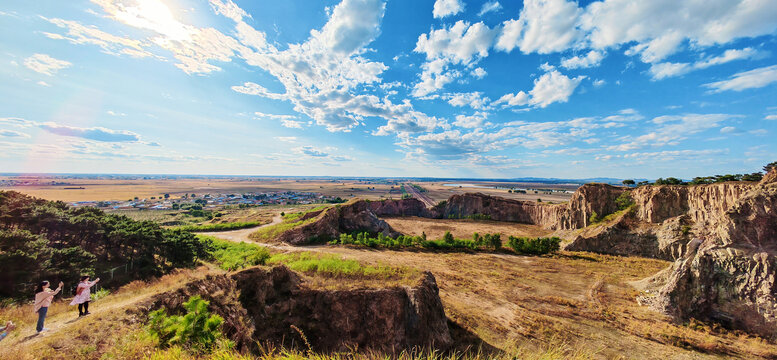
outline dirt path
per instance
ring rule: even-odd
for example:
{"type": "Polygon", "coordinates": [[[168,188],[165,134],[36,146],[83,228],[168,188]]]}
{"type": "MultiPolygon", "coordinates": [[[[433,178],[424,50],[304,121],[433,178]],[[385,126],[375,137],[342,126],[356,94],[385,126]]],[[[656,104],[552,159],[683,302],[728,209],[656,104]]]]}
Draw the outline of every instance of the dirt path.
{"type": "Polygon", "coordinates": [[[237,242],[253,242],[248,236],[255,231],[260,228],[266,227],[278,224],[282,222],[282,218],[280,214],[274,216],[270,223],[254,227],[235,230],[227,231],[203,232],[199,233],[199,234],[217,237],[225,240],[237,242]]]}
{"type": "Polygon", "coordinates": [[[427,207],[431,207],[435,206],[435,204],[433,200],[428,196],[426,194],[422,193],[415,188],[412,183],[406,183],[405,186],[406,191],[414,197],[422,201],[427,207]]]}

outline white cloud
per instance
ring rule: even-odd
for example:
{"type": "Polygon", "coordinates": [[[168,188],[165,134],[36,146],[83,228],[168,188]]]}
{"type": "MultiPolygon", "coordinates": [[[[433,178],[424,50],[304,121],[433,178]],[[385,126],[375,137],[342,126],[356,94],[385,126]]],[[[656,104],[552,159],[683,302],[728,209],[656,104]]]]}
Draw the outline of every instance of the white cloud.
{"type": "Polygon", "coordinates": [[[297,141],[297,137],[275,137],[275,139],[280,140],[278,141],[293,143],[297,141]]]}
{"type": "Polygon", "coordinates": [[[607,149],[611,151],[627,151],[649,146],[656,147],[671,145],[678,145],[681,141],[686,139],[691,135],[713,128],[719,127],[721,123],[737,116],[734,115],[723,114],[686,114],[682,115],[676,115],[660,116],[655,118],[651,121],[654,125],[653,131],[635,138],[626,138],[627,141],[619,145],[609,146],[607,149]]]}
{"type": "Polygon", "coordinates": [[[61,28],[67,29],[66,35],[44,32],[43,34],[52,39],[57,39],[66,40],[74,44],[89,44],[99,46],[106,53],[117,56],[126,55],[137,58],[142,58],[154,55],[146,50],[151,44],[147,42],[116,36],[100,30],[92,26],[86,26],[77,22],[55,18],[51,19],[43,17],[43,19],[61,28]]]}
{"type": "Polygon", "coordinates": [[[436,0],[433,7],[433,14],[434,18],[441,18],[457,14],[464,10],[464,4],[459,0],[436,0]]]}
{"type": "Polygon", "coordinates": [[[335,6],[328,21],[320,32],[316,30],[311,31],[312,36],[321,40],[323,44],[335,52],[343,54],[351,54],[359,50],[376,38],[380,32],[380,23],[384,15],[385,3],[378,0],[344,0],[335,6]]]}
{"type": "Polygon", "coordinates": [[[567,102],[569,98],[582,80],[586,78],[585,76],[579,76],[574,78],[570,78],[555,70],[544,74],[538,79],[534,81],[534,87],[529,93],[530,97],[529,104],[543,108],[555,102],[567,102]]]}
{"type": "Polygon", "coordinates": [[[29,57],[24,60],[24,65],[28,68],[34,71],[45,75],[52,76],[58,71],[71,66],[73,64],[67,61],[56,59],[46,54],[41,54],[37,53],[29,57]]]}
{"type": "Polygon", "coordinates": [[[711,89],[710,91],[714,93],[731,90],[736,91],[742,91],[748,89],[764,87],[777,81],[777,65],[771,65],[773,66],[768,66],[734,74],[730,79],[706,84],[702,85],[711,89]]]}
{"type": "Polygon", "coordinates": [[[47,122],[36,125],[40,128],[46,131],[57,135],[82,138],[90,140],[105,142],[139,142],[141,137],[137,134],[129,131],[119,130],[115,130],[99,127],[83,128],[57,124],[52,122],[47,122]]]}
{"type": "Polygon", "coordinates": [[[564,58],[561,62],[561,66],[567,69],[589,68],[599,66],[605,55],[603,52],[595,50],[591,50],[584,56],[574,56],[570,58],[564,58]]]}
{"type": "Polygon", "coordinates": [[[243,17],[251,17],[244,10],[239,7],[231,0],[222,1],[220,0],[208,0],[211,6],[216,14],[220,14],[233,20],[236,22],[242,21],[243,17]]]}
{"type": "Polygon", "coordinates": [[[501,97],[493,103],[493,105],[516,106],[523,106],[529,104],[529,95],[522,91],[517,92],[519,93],[511,94],[506,94],[501,97]]]}
{"type": "Polygon", "coordinates": [[[643,62],[658,62],[677,51],[686,39],[696,47],[705,47],[717,44],[724,44],[741,37],[752,37],[772,33],[777,27],[777,8],[769,1],[760,1],[740,0],[705,2],[664,0],[642,1],[606,0],[589,4],[580,18],[581,27],[588,32],[587,41],[595,49],[614,47],[633,42],[637,43],[632,49],[631,54],[640,54],[643,62]]]}
{"type": "Polygon", "coordinates": [[[268,90],[262,86],[258,84],[251,82],[246,82],[242,85],[231,86],[232,90],[237,92],[249,95],[255,95],[269,98],[274,99],[286,99],[286,95],[284,94],[273,93],[268,90]]]}
{"type": "Polygon", "coordinates": [[[460,127],[467,128],[477,128],[483,126],[484,121],[486,120],[489,114],[485,112],[477,112],[472,115],[457,115],[456,120],[453,124],[460,127]]]}
{"type": "Polygon", "coordinates": [[[494,12],[498,11],[502,9],[502,5],[497,1],[491,1],[483,4],[480,11],[479,10],[478,16],[482,16],[490,12],[494,12]]]}
{"type": "Polygon", "coordinates": [[[326,157],[330,154],[322,150],[309,145],[305,146],[298,147],[292,149],[294,152],[305,155],[315,157],[326,157]]]}
{"type": "Polygon", "coordinates": [[[674,63],[666,62],[664,63],[658,63],[652,64],[649,70],[651,75],[654,80],[658,80],[663,79],[669,77],[679,76],[690,72],[693,68],[690,64],[686,63],[674,63]]]}
{"type": "Polygon", "coordinates": [[[281,114],[270,114],[259,112],[255,112],[254,114],[257,118],[261,119],[264,118],[278,120],[286,120],[295,119],[296,117],[295,115],[281,114]]]}
{"type": "Polygon", "coordinates": [[[484,78],[487,74],[487,73],[482,67],[478,67],[476,68],[470,72],[470,75],[478,79],[480,79],[484,78]]]}
{"type": "Polygon", "coordinates": [[[488,108],[488,104],[492,101],[487,97],[483,97],[483,92],[471,92],[467,93],[451,93],[443,95],[442,98],[447,100],[449,104],[456,107],[469,106],[474,109],[481,110],[488,108]]]}
{"type": "Polygon", "coordinates": [[[36,84],[42,86],[47,87],[51,87],[51,85],[50,84],[46,82],[41,80],[41,81],[36,82],[36,84]]]}
{"type": "Polygon", "coordinates": [[[723,127],[720,129],[720,133],[725,134],[729,134],[737,132],[738,129],[734,127],[730,126],[725,126],[727,127],[723,127]]]}
{"type": "Polygon", "coordinates": [[[120,117],[126,116],[127,114],[119,112],[111,111],[113,110],[109,110],[105,113],[111,116],[115,116],[120,117]]]}
{"type": "Polygon", "coordinates": [[[766,120],[777,120],[777,114],[773,115],[768,115],[763,118],[766,120]]]}
{"type": "Polygon", "coordinates": [[[556,0],[525,0],[523,8],[518,19],[505,21],[500,35],[496,44],[497,49],[509,52],[518,47],[523,53],[529,53],[536,52],[542,54],[562,51],[567,49],[580,39],[582,34],[577,28],[578,19],[582,11],[574,1],[556,0]]]}
{"type": "Polygon", "coordinates": [[[281,121],[281,125],[285,127],[290,128],[302,129],[303,127],[303,123],[299,121],[284,119],[282,120],[281,121]]]}
{"type": "Polygon", "coordinates": [[[481,22],[476,23],[471,25],[467,22],[459,20],[451,27],[431,31],[429,34],[421,34],[418,39],[414,51],[426,55],[427,62],[422,65],[421,81],[414,86],[413,96],[421,97],[440,89],[446,84],[459,77],[460,73],[453,71],[446,71],[449,65],[458,64],[469,66],[479,61],[479,59],[487,56],[496,32],[481,22]]]}
{"type": "Polygon", "coordinates": [[[652,64],[649,70],[653,80],[659,80],[665,78],[683,75],[694,70],[703,69],[732,61],[753,58],[763,57],[762,53],[752,48],[748,47],[743,49],[729,49],[719,56],[708,57],[704,60],[700,60],[692,64],[688,63],[673,63],[669,62],[652,64]]]}
{"type": "Polygon", "coordinates": [[[603,79],[596,79],[598,80],[594,80],[592,84],[593,84],[594,87],[601,87],[605,85],[606,83],[607,82],[603,79]]]}

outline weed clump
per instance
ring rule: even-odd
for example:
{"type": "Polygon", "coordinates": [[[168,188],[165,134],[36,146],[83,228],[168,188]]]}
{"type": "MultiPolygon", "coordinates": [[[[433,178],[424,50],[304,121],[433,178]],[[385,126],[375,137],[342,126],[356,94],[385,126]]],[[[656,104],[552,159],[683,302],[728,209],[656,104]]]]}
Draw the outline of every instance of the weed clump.
{"type": "Polygon", "coordinates": [[[158,340],[161,347],[168,347],[174,345],[180,345],[189,347],[196,352],[209,352],[223,336],[220,330],[223,318],[215,314],[211,315],[207,308],[210,303],[197,295],[192,297],[182,305],[187,311],[186,315],[168,315],[164,308],[150,313],[148,330],[150,334],[158,340]]]}

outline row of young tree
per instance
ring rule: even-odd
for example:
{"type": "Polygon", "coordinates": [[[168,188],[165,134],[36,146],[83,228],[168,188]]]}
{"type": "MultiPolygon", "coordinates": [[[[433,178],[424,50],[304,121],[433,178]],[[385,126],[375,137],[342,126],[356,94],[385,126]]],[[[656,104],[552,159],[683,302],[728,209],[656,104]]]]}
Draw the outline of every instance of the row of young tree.
{"type": "MultiPolygon", "coordinates": [[[[500,234],[484,234],[474,233],[472,239],[465,239],[455,238],[450,232],[446,232],[440,240],[428,240],[425,232],[420,236],[409,236],[401,235],[395,238],[378,233],[376,237],[366,232],[351,234],[342,233],[339,238],[329,242],[329,244],[356,245],[360,246],[389,248],[394,249],[415,247],[433,249],[458,250],[499,250],[503,248],[503,241],[500,234]]],[[[561,239],[557,237],[547,238],[530,238],[509,236],[507,246],[517,253],[524,254],[538,255],[552,253],[559,250],[561,239]]]]}
{"type": "Polygon", "coordinates": [[[132,268],[131,272],[117,281],[127,281],[159,275],[172,268],[190,266],[196,263],[197,259],[207,256],[209,245],[187,231],[162,229],[157,223],[150,221],[136,221],[124,216],[112,215],[91,207],[73,208],[62,202],[38,199],[13,191],[0,191],[0,297],[27,297],[31,289],[31,285],[44,279],[51,281],[75,284],[79,276],[85,274],[99,274],[109,269],[124,265],[132,268]]]}
{"type": "MultiPolygon", "coordinates": [[[[674,177],[662,178],[658,178],[652,184],[657,185],[694,185],[718,183],[724,182],[741,181],[757,182],[763,178],[764,174],[770,172],[772,169],[777,168],[777,161],[768,164],[763,167],[763,173],[759,172],[756,172],[748,174],[730,174],[699,177],[694,177],[692,180],[687,182],[674,177]]],[[[634,182],[636,180],[628,179],[622,181],[623,184],[629,186],[639,186],[651,184],[649,181],[644,181],[634,182]]]]}

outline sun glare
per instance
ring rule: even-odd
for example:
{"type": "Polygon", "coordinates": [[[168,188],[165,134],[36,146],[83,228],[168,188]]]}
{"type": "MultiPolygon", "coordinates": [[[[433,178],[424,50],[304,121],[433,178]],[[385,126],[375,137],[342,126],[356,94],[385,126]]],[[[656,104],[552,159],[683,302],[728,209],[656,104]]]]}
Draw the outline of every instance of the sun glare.
{"type": "Polygon", "coordinates": [[[176,20],[170,8],[163,1],[157,0],[129,0],[123,1],[119,0],[113,2],[115,6],[103,6],[119,20],[129,25],[154,31],[164,36],[170,40],[175,40],[179,41],[188,40],[191,32],[187,26],[176,20]]]}

